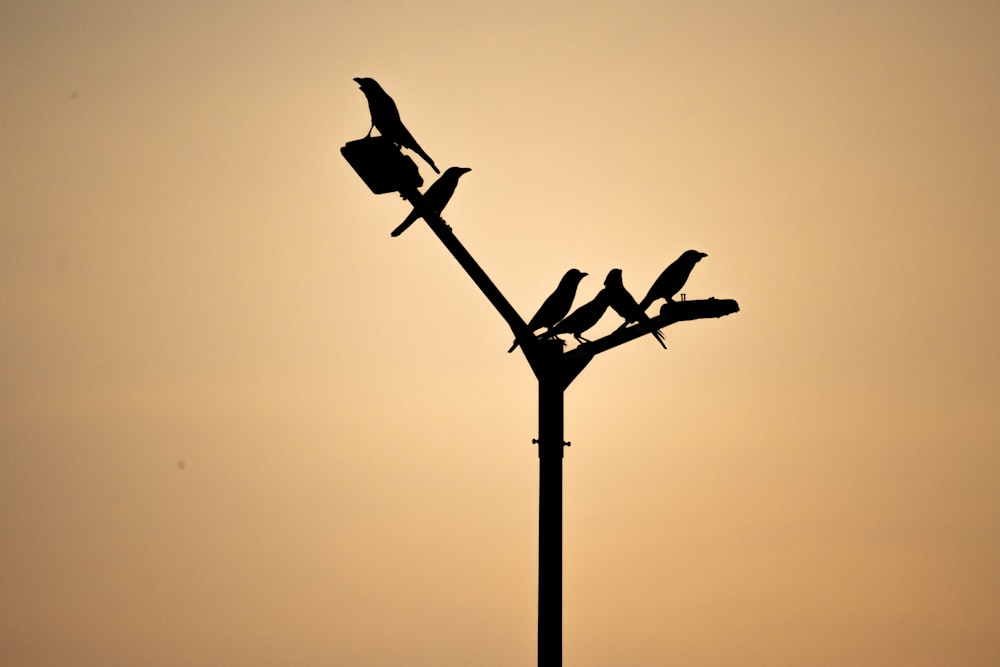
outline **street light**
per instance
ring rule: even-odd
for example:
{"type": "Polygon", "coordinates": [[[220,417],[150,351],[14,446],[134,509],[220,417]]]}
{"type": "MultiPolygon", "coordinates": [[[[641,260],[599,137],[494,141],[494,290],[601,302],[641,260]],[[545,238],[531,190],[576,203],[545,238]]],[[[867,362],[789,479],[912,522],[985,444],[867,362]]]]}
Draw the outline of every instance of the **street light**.
{"type": "Polygon", "coordinates": [[[565,351],[561,340],[545,333],[536,336],[442,219],[439,206],[425,204],[424,194],[433,195],[434,184],[423,194],[418,190],[423,182],[414,161],[403,154],[396,142],[386,136],[370,136],[347,143],[340,152],[375,195],[397,192],[414,207],[414,212],[424,220],[508,324],[538,382],[538,436],[532,442],[538,445],[539,480],[538,667],[559,667],[562,662],[562,461],[565,449],[570,443],[564,441],[564,392],[596,355],[679,321],[722,317],[739,311],[738,302],[728,299],[687,300],[683,293],[680,301],[669,301],[661,307],[660,313],[644,322],[628,323],[610,334],[565,351]]]}

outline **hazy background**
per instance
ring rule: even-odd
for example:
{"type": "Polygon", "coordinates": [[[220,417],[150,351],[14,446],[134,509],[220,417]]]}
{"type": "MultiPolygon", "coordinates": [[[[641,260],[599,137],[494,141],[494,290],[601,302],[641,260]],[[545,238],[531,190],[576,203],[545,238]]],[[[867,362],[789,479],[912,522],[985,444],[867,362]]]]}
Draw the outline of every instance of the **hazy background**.
{"type": "Polygon", "coordinates": [[[6,2],[0,9],[0,663],[13,666],[531,665],[535,658],[537,483],[535,381],[522,357],[505,353],[511,332],[422,222],[396,240],[388,235],[409,209],[396,195],[372,196],[338,152],[369,129],[368,105],[351,77],[375,76],[395,98],[408,127],[440,166],[471,166],[444,217],[526,319],[570,266],[589,272],[579,297],[590,298],[613,266],[637,295],[685,248],[707,252],[684,291],[692,298],[736,298],[740,314],[667,328],[668,352],[645,338],[599,357],[566,393],[564,662],[568,665],[920,666],[1000,664],[1000,270],[1000,6],[992,2],[193,2],[6,2]]]}

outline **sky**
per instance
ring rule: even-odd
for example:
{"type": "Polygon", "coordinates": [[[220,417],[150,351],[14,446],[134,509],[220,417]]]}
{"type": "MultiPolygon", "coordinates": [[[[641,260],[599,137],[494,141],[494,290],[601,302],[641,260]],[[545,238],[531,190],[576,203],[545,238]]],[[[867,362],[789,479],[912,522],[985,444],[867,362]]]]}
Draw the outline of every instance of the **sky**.
{"type": "MultiPolygon", "coordinates": [[[[469,166],[443,217],[525,320],[570,267],[586,271],[576,303],[591,298],[614,266],[637,297],[685,249],[707,252],[683,290],[689,298],[736,299],[740,313],[665,328],[668,351],[644,337],[599,356],[566,391],[564,483],[564,659],[566,665],[991,666],[1000,662],[1000,315],[1000,187],[1000,4],[974,1],[699,2],[69,2],[8,0],[0,10],[0,664],[37,667],[352,665],[534,665],[537,535],[537,384],[504,322],[422,222],[390,239],[409,207],[395,194],[374,196],[340,156],[339,147],[369,131],[368,107],[353,77],[372,76],[395,98],[407,127],[440,167],[469,166]]],[[[618,326],[607,314],[594,335],[618,326]]]]}

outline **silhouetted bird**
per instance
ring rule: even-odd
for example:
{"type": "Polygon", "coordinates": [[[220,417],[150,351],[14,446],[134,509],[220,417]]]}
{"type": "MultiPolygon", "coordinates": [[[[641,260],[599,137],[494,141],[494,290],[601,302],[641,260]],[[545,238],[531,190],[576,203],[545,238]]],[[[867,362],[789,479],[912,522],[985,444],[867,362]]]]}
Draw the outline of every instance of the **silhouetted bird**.
{"type": "MultiPolygon", "coordinates": [[[[528,332],[532,334],[537,330],[544,327],[549,330],[565,317],[570,310],[578,287],[580,282],[587,274],[576,269],[569,269],[562,278],[554,292],[545,300],[527,325],[528,332]]],[[[520,342],[516,338],[508,353],[513,352],[520,342]]]]}
{"type": "Polygon", "coordinates": [[[674,295],[678,293],[688,279],[696,263],[708,255],[694,250],[687,250],[676,260],[667,267],[654,282],[647,294],[639,304],[640,309],[645,312],[652,302],[659,298],[663,298],[672,303],[674,295]]]}
{"type": "Polygon", "coordinates": [[[422,149],[401,121],[398,110],[394,101],[374,79],[365,77],[354,78],[368,100],[372,124],[367,136],[370,136],[373,129],[377,128],[381,134],[399,146],[411,149],[427,162],[436,173],[441,173],[432,160],[422,149]]]}
{"type": "Polygon", "coordinates": [[[403,222],[390,233],[392,237],[398,236],[425,213],[430,211],[439,216],[453,195],[460,177],[471,170],[470,168],[458,167],[450,167],[431,185],[423,195],[421,205],[415,207],[403,222]]]}
{"type": "Polygon", "coordinates": [[[579,307],[554,326],[549,329],[548,336],[556,336],[562,334],[572,334],[579,343],[591,342],[582,336],[582,333],[596,325],[609,306],[606,290],[601,290],[592,300],[579,307]]]}
{"type": "Polygon", "coordinates": [[[609,272],[604,282],[609,304],[625,321],[622,327],[634,322],[645,324],[661,346],[666,349],[663,335],[659,330],[654,328],[650,319],[623,285],[621,269],[615,268],[609,272]]]}

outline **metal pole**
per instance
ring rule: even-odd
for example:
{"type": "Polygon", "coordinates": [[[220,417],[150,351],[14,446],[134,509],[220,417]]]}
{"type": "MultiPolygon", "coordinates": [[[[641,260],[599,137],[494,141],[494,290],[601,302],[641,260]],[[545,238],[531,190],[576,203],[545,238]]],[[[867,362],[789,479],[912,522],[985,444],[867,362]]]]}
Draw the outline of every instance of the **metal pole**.
{"type": "Polygon", "coordinates": [[[537,339],[513,307],[458,240],[439,214],[422,206],[423,196],[417,188],[423,183],[415,164],[400,153],[396,144],[383,137],[368,137],[348,143],[341,150],[343,156],[376,195],[397,191],[416,208],[432,230],[509,325],[539,383],[539,425],[537,442],[539,459],[539,558],[538,583],[538,667],[562,667],[562,465],[564,448],[564,395],[565,389],[597,354],[649,333],[649,329],[664,327],[679,321],[723,316],[740,311],[736,301],[711,299],[696,302],[686,301],[682,293],[681,301],[662,308],[660,314],[645,324],[619,328],[616,332],[581,346],[564,355],[561,340],[548,338],[537,339]]]}
{"type": "Polygon", "coordinates": [[[564,393],[565,387],[560,369],[562,352],[560,343],[548,340],[545,344],[545,357],[544,372],[539,373],[539,436],[537,441],[539,460],[539,559],[538,582],[538,667],[561,667],[562,661],[562,470],[564,439],[564,393]]]}

